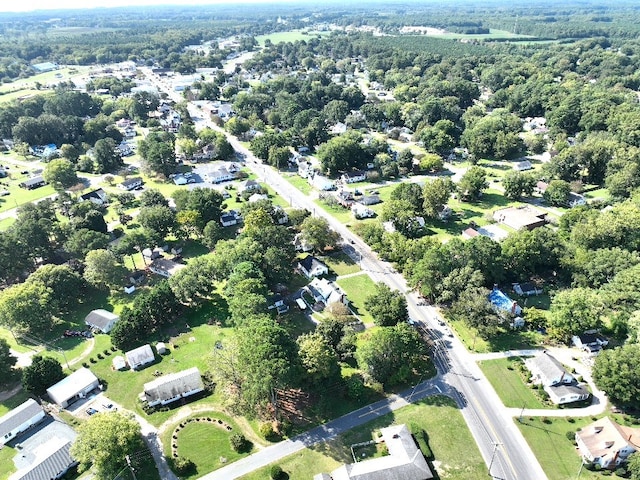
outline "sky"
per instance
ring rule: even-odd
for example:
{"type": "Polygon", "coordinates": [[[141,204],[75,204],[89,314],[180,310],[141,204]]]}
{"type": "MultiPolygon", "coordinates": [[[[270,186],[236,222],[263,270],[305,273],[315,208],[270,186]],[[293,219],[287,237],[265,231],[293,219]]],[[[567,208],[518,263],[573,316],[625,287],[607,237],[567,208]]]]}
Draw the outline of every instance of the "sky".
{"type": "Polygon", "coordinates": [[[105,7],[113,7],[134,6],[138,5],[147,6],[164,4],[183,5],[198,5],[222,3],[265,3],[269,1],[274,4],[273,0],[165,0],[26,0],[20,1],[0,0],[0,12],[15,12],[54,9],[86,8],[105,7]]]}

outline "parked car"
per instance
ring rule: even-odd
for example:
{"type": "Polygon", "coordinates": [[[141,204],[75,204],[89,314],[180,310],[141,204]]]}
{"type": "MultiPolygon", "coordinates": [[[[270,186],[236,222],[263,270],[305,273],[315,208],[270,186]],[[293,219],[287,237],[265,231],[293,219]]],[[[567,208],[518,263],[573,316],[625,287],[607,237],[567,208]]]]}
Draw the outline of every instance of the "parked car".
{"type": "Polygon", "coordinates": [[[90,416],[95,414],[99,412],[96,409],[92,408],[87,408],[85,412],[86,412],[86,414],[90,416]]]}

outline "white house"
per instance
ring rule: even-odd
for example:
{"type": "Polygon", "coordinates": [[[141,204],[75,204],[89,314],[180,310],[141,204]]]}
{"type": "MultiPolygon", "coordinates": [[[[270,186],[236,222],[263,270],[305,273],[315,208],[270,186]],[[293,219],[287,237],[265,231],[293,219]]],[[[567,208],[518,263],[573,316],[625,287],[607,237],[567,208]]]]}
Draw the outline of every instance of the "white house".
{"type": "Polygon", "coordinates": [[[236,176],[235,174],[228,171],[226,167],[222,166],[208,172],[203,175],[204,179],[209,182],[215,184],[233,180],[236,176]]]}
{"type": "Polygon", "coordinates": [[[573,376],[567,372],[563,365],[551,355],[545,351],[540,354],[532,358],[525,360],[525,364],[532,374],[532,379],[534,383],[541,384],[554,404],[565,404],[588,399],[590,394],[585,388],[578,384],[573,376]]]}
{"type": "Polygon", "coordinates": [[[89,201],[99,206],[108,204],[108,197],[106,192],[101,188],[97,189],[82,195],[79,197],[80,201],[89,201]]]}
{"type": "Polygon", "coordinates": [[[135,370],[152,363],[155,361],[155,357],[150,345],[146,344],[135,349],[129,351],[125,353],[125,357],[128,364],[131,369],[135,370]]]}
{"type": "Polygon", "coordinates": [[[294,237],[294,247],[296,251],[305,252],[307,252],[313,250],[313,246],[304,241],[304,237],[301,233],[297,233],[294,237]]]}
{"type": "Polygon", "coordinates": [[[83,398],[93,390],[99,387],[99,379],[88,369],[83,367],[73,373],[47,389],[47,393],[52,401],[61,407],[65,408],[78,399],[83,398]]]}
{"type": "Polygon", "coordinates": [[[237,217],[234,215],[229,213],[221,214],[220,221],[222,225],[222,226],[227,227],[235,225],[238,223],[237,217]]]}
{"type": "Polygon", "coordinates": [[[29,399],[6,414],[0,417],[0,445],[3,445],[10,441],[20,434],[39,422],[44,419],[45,413],[41,405],[40,405],[32,399],[29,399]]]}
{"type": "Polygon", "coordinates": [[[195,394],[203,391],[204,387],[200,373],[196,366],[187,370],[163,376],[151,382],[144,384],[143,391],[141,397],[148,402],[149,406],[164,405],[195,394]]]}
{"type": "Polygon", "coordinates": [[[164,258],[157,258],[148,266],[149,270],[154,273],[162,276],[166,278],[170,277],[187,266],[164,258]]]}
{"type": "Polygon", "coordinates": [[[314,476],[314,480],[383,480],[427,480],[432,479],[433,475],[424,456],[416,444],[409,429],[404,425],[394,425],[380,429],[382,440],[388,451],[388,455],[341,466],[329,475],[321,473],[314,476]]]}
{"type": "Polygon", "coordinates": [[[240,193],[249,192],[254,191],[262,189],[261,188],[260,184],[254,180],[247,180],[242,182],[238,185],[237,190],[240,193]]]}
{"type": "Polygon", "coordinates": [[[302,259],[298,263],[298,267],[301,272],[309,279],[314,277],[318,277],[328,274],[328,269],[327,265],[322,262],[311,255],[309,255],[302,259]]]}
{"type": "Polygon", "coordinates": [[[315,277],[306,288],[317,302],[322,302],[326,305],[333,303],[342,303],[347,306],[349,302],[345,293],[340,288],[338,285],[324,278],[319,278],[315,277]]]}
{"type": "Polygon", "coordinates": [[[604,417],[575,432],[575,438],[579,452],[585,464],[593,464],[605,469],[613,469],[627,461],[629,456],[640,449],[640,429],[619,425],[608,417],[604,417]]]}
{"type": "Polygon", "coordinates": [[[520,172],[529,170],[533,169],[533,166],[529,160],[525,160],[523,161],[517,162],[513,165],[513,169],[520,172]]]}
{"type": "Polygon", "coordinates": [[[609,344],[608,339],[602,335],[596,330],[591,330],[572,337],[572,341],[573,345],[590,353],[596,353],[609,344]]]}
{"type": "Polygon", "coordinates": [[[360,203],[354,203],[351,207],[351,211],[356,219],[371,218],[376,215],[374,211],[364,205],[360,203]]]}
{"type": "Polygon", "coordinates": [[[303,178],[307,178],[313,174],[314,168],[313,170],[313,166],[310,162],[304,161],[298,161],[298,175],[303,178]]]}
{"type": "Polygon", "coordinates": [[[97,330],[101,331],[103,333],[109,333],[115,324],[119,320],[119,316],[113,313],[103,309],[97,309],[90,312],[85,318],[85,324],[91,328],[97,330]]]}
{"type": "Polygon", "coordinates": [[[353,183],[365,181],[367,177],[367,173],[364,171],[355,171],[351,172],[344,173],[341,177],[342,182],[347,183],[353,183]]]}
{"type": "Polygon", "coordinates": [[[142,178],[138,177],[132,177],[134,178],[127,179],[122,182],[118,185],[118,188],[128,191],[132,190],[139,187],[143,185],[143,181],[142,178]]]}

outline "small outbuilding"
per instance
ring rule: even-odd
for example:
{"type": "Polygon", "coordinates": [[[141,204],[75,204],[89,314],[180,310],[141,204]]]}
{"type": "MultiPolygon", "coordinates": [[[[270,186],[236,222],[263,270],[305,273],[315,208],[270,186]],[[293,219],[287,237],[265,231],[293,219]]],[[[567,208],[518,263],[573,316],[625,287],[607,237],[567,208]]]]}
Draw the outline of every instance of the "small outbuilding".
{"type": "Polygon", "coordinates": [[[112,361],[112,366],[114,370],[122,370],[126,369],[127,364],[124,358],[124,357],[119,355],[119,356],[114,357],[112,361]]]}
{"type": "Polygon", "coordinates": [[[167,353],[167,349],[165,343],[163,342],[158,342],[156,345],[156,350],[159,355],[163,355],[163,354],[167,353]]]}
{"type": "Polygon", "coordinates": [[[85,324],[91,328],[99,331],[103,333],[109,333],[115,324],[119,320],[119,316],[113,313],[103,309],[96,309],[89,313],[85,318],[85,324]]]}
{"type": "Polygon", "coordinates": [[[145,345],[129,351],[125,353],[125,357],[127,362],[129,366],[132,370],[136,370],[155,361],[155,356],[149,344],[145,344],[145,345]]]}
{"type": "Polygon", "coordinates": [[[89,369],[83,367],[47,389],[47,393],[52,402],[63,408],[65,408],[80,398],[84,398],[93,390],[99,387],[99,380],[89,369]]]}

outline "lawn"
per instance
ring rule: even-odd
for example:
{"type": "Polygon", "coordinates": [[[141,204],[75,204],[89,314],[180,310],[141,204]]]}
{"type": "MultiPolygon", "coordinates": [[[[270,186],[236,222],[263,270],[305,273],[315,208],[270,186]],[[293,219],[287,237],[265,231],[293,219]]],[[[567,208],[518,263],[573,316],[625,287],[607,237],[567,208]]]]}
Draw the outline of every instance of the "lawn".
{"type": "MultiPolygon", "coordinates": [[[[318,444],[283,459],[277,462],[289,476],[290,480],[307,479],[320,472],[329,472],[343,463],[353,463],[349,446],[355,443],[370,440],[374,432],[383,427],[393,424],[415,425],[427,432],[429,439],[428,443],[435,459],[429,463],[437,471],[439,478],[450,480],[463,480],[486,477],[486,468],[474,441],[457,407],[451,399],[444,397],[432,397],[418,403],[406,407],[367,423],[341,435],[331,441],[318,444]]],[[[268,478],[269,467],[265,467],[241,478],[245,480],[260,480],[268,478]]]]}
{"type": "MultiPolygon", "coordinates": [[[[535,455],[539,461],[549,480],[576,480],[581,462],[572,441],[567,438],[567,432],[574,432],[595,420],[590,417],[584,418],[543,417],[537,418],[525,417],[522,423],[514,420],[526,439],[535,455]]],[[[597,480],[602,478],[602,474],[595,472],[591,472],[583,468],[579,478],[583,480],[597,480]]]]}
{"type": "Polygon", "coordinates": [[[549,408],[549,406],[543,403],[523,380],[516,363],[520,361],[520,357],[511,357],[479,362],[479,365],[485,375],[492,385],[505,406],[513,408],[525,408],[532,409],[549,408]]]}
{"type": "Polygon", "coordinates": [[[303,194],[308,195],[313,191],[313,189],[306,179],[294,174],[292,175],[287,174],[283,176],[283,177],[296,188],[302,192],[303,194]]]}
{"type": "Polygon", "coordinates": [[[338,251],[329,255],[320,257],[321,260],[338,276],[353,274],[361,271],[360,266],[343,251],[338,251]]]}
{"type": "Polygon", "coordinates": [[[8,229],[9,227],[15,223],[16,219],[17,218],[11,217],[7,217],[9,218],[0,219],[0,231],[4,231],[8,229]]]}
{"type": "MultiPolygon", "coordinates": [[[[179,456],[190,459],[196,464],[197,470],[192,476],[180,477],[186,479],[194,479],[205,474],[237,460],[247,455],[248,453],[241,454],[236,452],[231,448],[229,440],[232,434],[239,433],[246,433],[241,430],[236,422],[226,415],[216,411],[212,410],[200,412],[180,421],[170,425],[164,432],[162,436],[165,456],[171,458],[172,453],[171,444],[176,441],[173,437],[176,427],[184,425],[177,434],[177,450],[179,456]],[[222,420],[223,424],[199,421],[186,422],[191,418],[208,418],[222,420]],[[224,425],[228,425],[233,429],[229,432],[224,425]]],[[[254,437],[252,432],[244,435],[250,438],[254,437]]]]}
{"type": "Polygon", "coordinates": [[[361,319],[365,324],[369,324],[373,323],[373,318],[367,311],[364,306],[365,299],[372,294],[375,286],[375,284],[367,274],[363,272],[361,275],[338,279],[337,283],[344,291],[349,299],[351,308],[361,319]]]}
{"type": "Polygon", "coordinates": [[[19,187],[18,184],[28,178],[28,175],[23,175],[19,174],[13,174],[15,180],[9,180],[8,187],[2,187],[10,192],[9,196],[0,197],[0,212],[6,211],[20,206],[26,203],[32,202],[54,194],[55,192],[52,186],[48,185],[31,190],[24,189],[19,187]]]}
{"type": "Polygon", "coordinates": [[[484,353],[508,350],[526,349],[530,349],[542,346],[544,338],[541,334],[530,330],[507,330],[486,341],[478,336],[475,329],[468,327],[463,321],[447,319],[450,325],[451,325],[462,342],[470,351],[477,353],[484,353]]]}
{"type": "Polygon", "coordinates": [[[311,31],[309,32],[297,30],[290,31],[273,33],[266,35],[260,35],[255,37],[258,44],[262,47],[264,47],[266,40],[268,39],[274,44],[285,42],[307,41],[313,38],[329,34],[329,32],[321,32],[311,31]]]}
{"type": "Polygon", "coordinates": [[[339,205],[327,205],[323,200],[319,199],[314,201],[314,203],[331,215],[343,224],[347,224],[355,219],[354,218],[350,210],[343,207],[339,205]]]}

